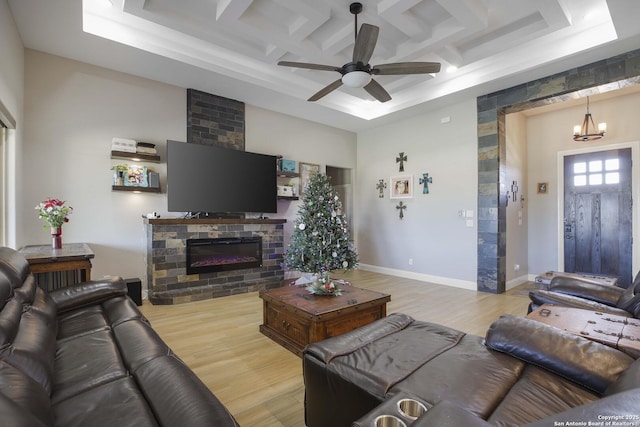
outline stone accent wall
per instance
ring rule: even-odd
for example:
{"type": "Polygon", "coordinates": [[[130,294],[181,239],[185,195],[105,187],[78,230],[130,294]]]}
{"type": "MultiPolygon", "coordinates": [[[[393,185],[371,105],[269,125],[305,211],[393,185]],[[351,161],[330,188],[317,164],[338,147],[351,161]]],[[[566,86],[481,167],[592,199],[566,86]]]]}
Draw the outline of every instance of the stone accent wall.
{"type": "Polygon", "coordinates": [[[576,91],[581,91],[584,96],[604,92],[640,82],[640,49],[630,52],[490,94],[477,98],[478,142],[478,236],[477,251],[478,255],[477,290],[493,293],[503,293],[506,289],[506,192],[508,184],[505,177],[506,161],[505,114],[579,97],[576,91]]]}
{"type": "Polygon", "coordinates": [[[151,220],[145,219],[147,242],[147,279],[149,300],[154,304],[175,304],[256,291],[279,286],[284,279],[283,260],[283,225],[287,220],[193,219],[189,220],[177,219],[163,219],[151,220]],[[262,237],[263,266],[258,268],[190,275],[186,275],[186,240],[198,238],[243,237],[258,237],[262,237]]]}
{"type": "Polygon", "coordinates": [[[191,89],[187,89],[187,142],[208,145],[213,145],[245,151],[245,104],[239,101],[234,100],[191,89]]]}

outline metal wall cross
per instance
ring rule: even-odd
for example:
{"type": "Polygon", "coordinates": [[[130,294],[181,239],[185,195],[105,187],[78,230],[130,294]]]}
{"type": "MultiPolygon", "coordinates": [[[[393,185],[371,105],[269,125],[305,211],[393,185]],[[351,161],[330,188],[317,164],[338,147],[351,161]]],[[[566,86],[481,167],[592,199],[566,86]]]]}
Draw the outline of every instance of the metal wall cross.
{"type": "Polygon", "coordinates": [[[384,196],[384,189],[388,188],[387,187],[387,184],[385,180],[384,179],[380,179],[376,186],[376,188],[378,191],[379,192],[378,195],[379,198],[383,198],[384,196]]]}
{"type": "Polygon", "coordinates": [[[419,184],[423,184],[423,194],[429,194],[429,189],[428,184],[432,184],[432,178],[431,176],[430,178],[428,173],[423,173],[423,177],[419,178],[419,184]]]}
{"type": "Polygon", "coordinates": [[[396,207],[397,210],[399,210],[399,217],[401,221],[404,217],[404,213],[403,212],[407,207],[401,200],[398,205],[396,207]]]}
{"type": "Polygon", "coordinates": [[[396,159],[396,163],[399,163],[399,172],[404,172],[404,162],[408,161],[407,158],[407,157],[404,152],[400,152],[398,157],[396,159]]]}

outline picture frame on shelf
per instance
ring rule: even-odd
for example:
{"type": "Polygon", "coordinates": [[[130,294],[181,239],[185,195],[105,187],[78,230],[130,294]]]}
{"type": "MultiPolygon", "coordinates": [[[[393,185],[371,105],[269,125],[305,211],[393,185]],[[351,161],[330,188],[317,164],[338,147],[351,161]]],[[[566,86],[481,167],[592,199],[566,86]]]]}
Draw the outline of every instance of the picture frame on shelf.
{"type": "Polygon", "coordinates": [[[124,186],[144,187],[148,187],[148,171],[146,166],[133,165],[129,165],[128,170],[124,178],[124,186]]]}
{"type": "Polygon", "coordinates": [[[296,164],[296,160],[280,159],[278,160],[279,170],[281,172],[289,172],[293,173],[295,172],[296,164]]]}
{"type": "Polygon", "coordinates": [[[316,172],[320,172],[320,165],[302,162],[299,162],[299,171],[300,179],[299,195],[304,195],[304,189],[310,179],[312,174],[316,172]]]}
{"type": "Polygon", "coordinates": [[[398,176],[392,176],[390,179],[390,199],[400,199],[413,198],[413,175],[400,175],[398,176]]]}

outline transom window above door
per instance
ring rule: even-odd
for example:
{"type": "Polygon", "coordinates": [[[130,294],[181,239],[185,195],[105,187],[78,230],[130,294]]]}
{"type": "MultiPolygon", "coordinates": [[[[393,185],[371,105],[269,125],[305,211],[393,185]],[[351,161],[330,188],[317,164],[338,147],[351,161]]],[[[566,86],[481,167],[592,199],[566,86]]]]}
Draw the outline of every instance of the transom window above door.
{"type": "Polygon", "coordinates": [[[574,186],[594,186],[620,183],[620,162],[618,158],[610,158],[602,160],[591,160],[587,162],[578,162],[574,163],[573,172],[573,176],[574,186]]]}

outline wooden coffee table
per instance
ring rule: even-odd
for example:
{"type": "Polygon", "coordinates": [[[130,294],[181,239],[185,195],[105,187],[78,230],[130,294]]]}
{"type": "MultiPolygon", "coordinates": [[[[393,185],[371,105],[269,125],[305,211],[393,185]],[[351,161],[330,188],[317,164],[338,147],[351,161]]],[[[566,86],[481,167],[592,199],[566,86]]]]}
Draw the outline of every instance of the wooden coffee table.
{"type": "Polygon", "coordinates": [[[299,356],[307,344],[342,334],[382,318],[386,316],[386,303],[391,300],[390,295],[346,285],[340,285],[343,291],[341,296],[320,296],[311,294],[302,286],[290,286],[291,281],[284,281],[282,287],[261,291],[259,295],[263,302],[263,324],[259,326],[260,332],[299,356]]]}
{"type": "Polygon", "coordinates": [[[577,308],[557,306],[550,304],[544,304],[528,314],[527,318],[559,328],[571,333],[618,349],[628,354],[634,358],[640,358],[640,320],[632,317],[627,317],[577,308]]]}

